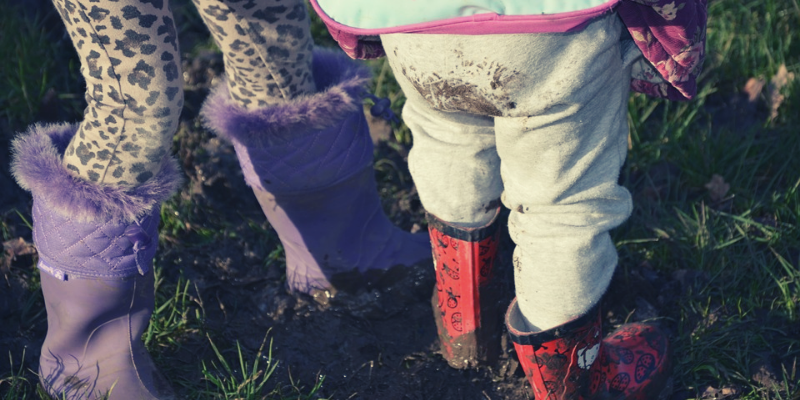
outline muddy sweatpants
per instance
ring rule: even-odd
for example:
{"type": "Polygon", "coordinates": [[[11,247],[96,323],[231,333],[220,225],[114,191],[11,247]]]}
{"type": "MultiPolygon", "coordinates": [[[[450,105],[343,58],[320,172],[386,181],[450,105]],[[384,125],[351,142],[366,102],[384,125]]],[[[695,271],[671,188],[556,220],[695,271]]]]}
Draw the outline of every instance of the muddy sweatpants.
{"type": "MultiPolygon", "coordinates": [[[[81,72],[87,83],[86,99],[88,104],[76,135],[64,155],[63,164],[77,176],[102,184],[136,186],[154,175],[169,152],[183,103],[183,82],[175,23],[167,0],[52,0],[67,28],[81,61],[81,72]]],[[[227,79],[233,97],[241,106],[249,108],[260,107],[315,90],[310,68],[312,42],[304,0],[255,0],[246,2],[218,0],[193,0],[198,8],[224,55],[227,79]]]]}
{"type": "Polygon", "coordinates": [[[515,286],[520,308],[532,329],[549,329],[589,310],[606,291],[618,259],[608,231],[628,219],[632,205],[630,193],[616,182],[627,151],[627,104],[631,62],[641,54],[620,43],[622,24],[615,13],[594,20],[581,32],[567,33],[470,36],[450,35],[394,34],[380,36],[391,66],[407,98],[402,116],[412,132],[414,143],[409,156],[409,167],[425,210],[448,222],[465,226],[479,226],[489,222],[499,198],[511,211],[508,230],[516,246],[514,253],[515,286]]]}

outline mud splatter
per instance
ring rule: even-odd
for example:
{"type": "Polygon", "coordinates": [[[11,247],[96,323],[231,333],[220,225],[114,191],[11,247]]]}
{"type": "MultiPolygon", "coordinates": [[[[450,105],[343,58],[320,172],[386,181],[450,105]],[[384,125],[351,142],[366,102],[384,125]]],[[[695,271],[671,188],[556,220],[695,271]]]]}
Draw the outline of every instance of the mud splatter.
{"type": "Polygon", "coordinates": [[[506,69],[505,67],[498,67],[495,71],[491,82],[490,85],[492,89],[496,89],[503,86],[502,77],[506,69]]]}
{"type": "MultiPolygon", "coordinates": [[[[504,346],[501,338],[503,334],[502,323],[506,305],[510,302],[510,291],[507,286],[509,278],[504,270],[496,271],[498,277],[481,286],[479,298],[480,308],[480,320],[477,324],[477,329],[455,337],[449,335],[442,318],[434,318],[439,338],[440,352],[450,366],[456,369],[476,368],[480,365],[494,365],[504,351],[504,346]]],[[[431,308],[437,312],[441,308],[438,302],[438,293],[434,288],[431,300],[431,308]]],[[[499,257],[494,268],[503,268],[499,257]]]]}
{"type": "Polygon", "coordinates": [[[466,83],[460,80],[440,80],[438,81],[431,79],[427,82],[423,83],[413,79],[409,80],[417,90],[432,106],[445,111],[462,111],[480,115],[497,116],[502,116],[502,112],[473,84],[466,83]]]}
{"type": "Polygon", "coordinates": [[[459,111],[488,116],[504,116],[508,110],[516,109],[517,104],[511,100],[508,94],[509,82],[518,77],[519,71],[510,72],[504,67],[493,63],[481,62],[477,64],[472,60],[464,60],[460,65],[466,69],[459,72],[458,76],[452,71],[444,77],[434,72],[424,76],[416,76],[409,71],[417,72],[413,66],[400,66],[402,73],[431,106],[443,111],[459,111]],[[482,82],[488,86],[483,88],[482,82]]]}

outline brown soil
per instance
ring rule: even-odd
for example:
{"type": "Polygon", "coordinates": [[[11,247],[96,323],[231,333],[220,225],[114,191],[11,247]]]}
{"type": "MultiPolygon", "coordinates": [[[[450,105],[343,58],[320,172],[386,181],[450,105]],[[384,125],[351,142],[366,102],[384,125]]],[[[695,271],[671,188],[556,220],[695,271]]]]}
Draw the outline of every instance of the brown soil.
{"type": "MultiPolygon", "coordinates": [[[[437,330],[430,301],[434,280],[432,268],[425,266],[416,269],[398,285],[329,298],[291,295],[285,290],[280,256],[270,257],[279,242],[265,221],[253,194],[245,185],[232,148],[204,131],[196,121],[196,113],[208,90],[208,82],[221,73],[222,64],[217,55],[201,55],[184,67],[189,78],[186,103],[176,151],[189,180],[179,195],[186,206],[180,214],[186,226],[176,234],[166,233],[157,260],[167,283],[176,282],[181,274],[197,285],[191,294],[202,303],[205,314],[204,327],[218,344],[239,341],[249,355],[255,353],[267,331],[273,340],[273,356],[282,362],[276,373],[280,382],[293,381],[310,388],[321,374],[325,376],[320,396],[335,399],[529,399],[530,391],[506,334],[499,335],[502,352],[493,364],[465,370],[452,369],[439,353],[437,330]],[[202,230],[227,233],[209,240],[201,234],[202,230]]],[[[7,256],[0,265],[5,278],[0,284],[0,357],[10,353],[19,366],[24,349],[26,367],[35,370],[46,327],[41,294],[27,289],[35,280],[32,267],[34,258],[30,249],[30,231],[18,215],[11,211],[8,203],[2,214],[11,237],[18,238],[5,244],[7,256]]],[[[659,316],[659,307],[668,304],[694,281],[685,276],[663,277],[642,265],[628,269],[628,275],[616,277],[607,297],[606,326],[659,316]]],[[[394,168],[376,168],[387,214],[398,225],[407,230],[425,229],[423,212],[405,164],[408,147],[385,141],[378,143],[377,158],[394,168]]],[[[154,355],[178,391],[188,392],[182,385],[195,385],[200,378],[199,365],[215,358],[206,338],[200,333],[188,333],[177,345],[154,355]]],[[[513,296],[509,279],[510,263],[498,266],[497,277],[506,286],[505,302],[513,296]]],[[[9,363],[0,361],[0,377],[9,373],[9,363]]],[[[35,382],[36,376],[30,371],[25,376],[35,382]]],[[[507,241],[503,251],[511,250],[507,241]]]]}

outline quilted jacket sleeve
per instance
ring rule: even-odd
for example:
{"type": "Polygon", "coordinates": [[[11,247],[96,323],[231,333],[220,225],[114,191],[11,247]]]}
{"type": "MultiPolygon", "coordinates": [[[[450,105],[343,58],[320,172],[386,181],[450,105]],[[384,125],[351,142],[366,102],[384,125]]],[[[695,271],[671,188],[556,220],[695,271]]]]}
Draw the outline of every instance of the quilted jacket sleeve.
{"type": "Polygon", "coordinates": [[[675,100],[690,100],[697,94],[697,78],[701,71],[705,53],[705,46],[707,15],[707,0],[623,0],[618,7],[618,12],[636,44],[645,57],[633,67],[632,89],[649,95],[675,100]]]}

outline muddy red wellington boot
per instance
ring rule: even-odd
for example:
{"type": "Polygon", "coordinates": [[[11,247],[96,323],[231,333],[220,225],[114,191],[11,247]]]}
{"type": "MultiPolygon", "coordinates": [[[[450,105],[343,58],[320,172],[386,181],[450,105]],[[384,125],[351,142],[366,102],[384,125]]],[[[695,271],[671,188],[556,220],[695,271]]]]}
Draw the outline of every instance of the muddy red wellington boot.
{"type": "Polygon", "coordinates": [[[498,219],[500,212],[499,208],[490,222],[482,227],[470,228],[459,227],[441,220],[431,214],[427,214],[436,275],[436,285],[432,300],[432,304],[443,356],[451,367],[461,369],[489,363],[499,356],[502,312],[502,289],[497,279],[494,279],[494,268],[498,253],[500,230],[498,219]]]}
{"type": "Polygon", "coordinates": [[[526,326],[515,298],[506,312],[506,324],[522,367],[530,383],[536,400],[588,400],[592,399],[635,400],[664,400],[673,392],[667,337],[657,328],[651,325],[637,323],[625,324],[602,340],[602,325],[599,303],[584,315],[559,326],[541,332],[526,332],[526,326]]]}

